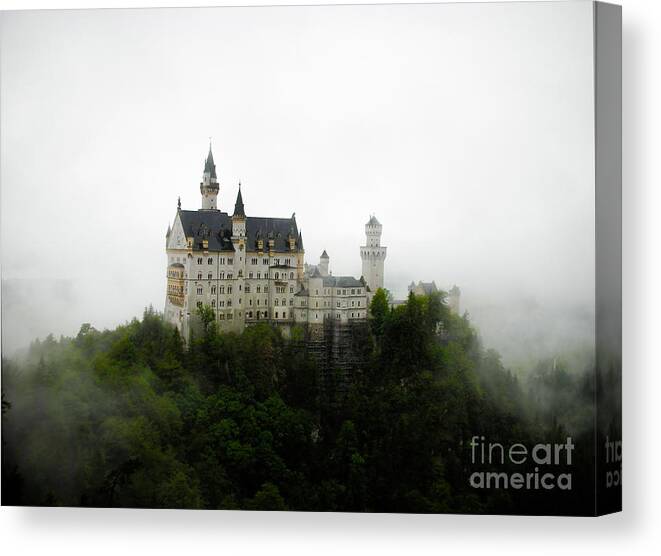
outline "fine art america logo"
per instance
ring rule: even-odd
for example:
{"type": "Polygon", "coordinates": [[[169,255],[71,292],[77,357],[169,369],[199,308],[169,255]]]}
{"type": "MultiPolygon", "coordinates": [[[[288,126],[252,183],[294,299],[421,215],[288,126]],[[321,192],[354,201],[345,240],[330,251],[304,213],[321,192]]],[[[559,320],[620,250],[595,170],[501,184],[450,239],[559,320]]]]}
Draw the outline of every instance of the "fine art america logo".
{"type": "Polygon", "coordinates": [[[508,471],[474,471],[469,478],[470,486],[479,489],[498,489],[551,490],[555,489],[572,490],[572,473],[566,471],[572,464],[572,454],[575,447],[570,436],[564,443],[539,443],[529,447],[521,443],[507,444],[486,442],[485,436],[473,436],[470,443],[471,453],[471,465],[476,466],[507,466],[508,471]],[[520,466],[521,470],[512,472],[509,470],[520,466]]]}

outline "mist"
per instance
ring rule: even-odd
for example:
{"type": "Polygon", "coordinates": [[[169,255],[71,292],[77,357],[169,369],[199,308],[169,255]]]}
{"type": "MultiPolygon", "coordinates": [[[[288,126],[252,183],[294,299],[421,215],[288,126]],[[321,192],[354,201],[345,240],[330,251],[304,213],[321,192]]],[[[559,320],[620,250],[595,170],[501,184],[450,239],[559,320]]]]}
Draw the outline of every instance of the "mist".
{"type": "Polygon", "coordinates": [[[540,358],[579,351],[594,338],[594,173],[591,3],[562,4],[430,5],[56,11],[0,14],[2,350],[7,355],[50,333],[74,336],[83,322],[108,329],[142,314],[144,306],[163,309],[166,282],[165,231],[174,218],[178,196],[186,209],[200,208],[199,183],[210,136],[220,182],[219,207],[231,211],[240,179],[247,215],[296,217],[304,237],[307,262],[315,263],[326,248],[333,274],[361,275],[360,249],[368,216],[374,212],[383,225],[382,243],[388,247],[384,283],[396,298],[403,298],[410,281],[434,281],[443,290],[456,283],[462,290],[462,311],[467,310],[486,344],[500,351],[507,364],[517,367],[540,358]]]}

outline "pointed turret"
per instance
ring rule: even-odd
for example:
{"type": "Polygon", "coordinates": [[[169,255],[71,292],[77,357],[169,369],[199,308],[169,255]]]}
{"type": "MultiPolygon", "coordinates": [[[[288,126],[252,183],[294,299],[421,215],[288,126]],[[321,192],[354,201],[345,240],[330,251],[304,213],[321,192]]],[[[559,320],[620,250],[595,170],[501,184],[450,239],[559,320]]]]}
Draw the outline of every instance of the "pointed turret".
{"type": "Polygon", "coordinates": [[[302,231],[299,230],[298,238],[297,241],[298,249],[302,251],[304,249],[303,244],[303,240],[302,231]]]}
{"type": "Polygon", "coordinates": [[[202,210],[216,210],[217,206],[217,197],[219,190],[216,169],[210,143],[209,148],[209,152],[205,160],[203,175],[203,179],[200,185],[200,190],[202,197],[202,210]]]}
{"type": "Polygon", "coordinates": [[[217,179],[216,170],[211,147],[211,143],[209,146],[209,151],[207,157],[205,161],[204,174],[208,174],[211,179],[217,179]]]}
{"type": "Polygon", "coordinates": [[[233,216],[246,217],[245,212],[244,205],[242,197],[241,188],[241,182],[239,182],[238,192],[235,204],[234,212],[233,216]]]}
{"type": "Polygon", "coordinates": [[[232,224],[232,235],[234,239],[246,238],[246,219],[244,207],[241,190],[241,184],[239,181],[239,187],[235,205],[234,212],[231,218],[232,224]]]}

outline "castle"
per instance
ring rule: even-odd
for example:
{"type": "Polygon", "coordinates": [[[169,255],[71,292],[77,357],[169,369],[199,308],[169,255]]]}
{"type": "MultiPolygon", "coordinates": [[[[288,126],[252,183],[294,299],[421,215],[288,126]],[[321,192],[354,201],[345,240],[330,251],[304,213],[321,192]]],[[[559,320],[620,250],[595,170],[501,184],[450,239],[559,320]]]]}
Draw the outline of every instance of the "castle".
{"type": "Polygon", "coordinates": [[[179,201],[176,215],[166,234],[167,270],[167,287],[164,318],[175,325],[186,340],[197,318],[197,309],[206,305],[212,309],[220,329],[224,331],[239,331],[247,325],[263,321],[283,326],[287,331],[292,325],[303,324],[319,328],[329,323],[350,324],[367,320],[370,297],[384,282],[384,264],[388,248],[381,245],[382,226],[373,215],[365,225],[366,241],[360,248],[363,275],[359,279],[352,276],[335,276],[330,272],[328,255],[324,249],[318,265],[306,265],[302,234],[297,225],[295,214],[288,218],[246,216],[240,182],[233,213],[223,212],[218,205],[220,186],[210,145],[200,185],[201,205],[200,210],[182,210],[179,201]]]}

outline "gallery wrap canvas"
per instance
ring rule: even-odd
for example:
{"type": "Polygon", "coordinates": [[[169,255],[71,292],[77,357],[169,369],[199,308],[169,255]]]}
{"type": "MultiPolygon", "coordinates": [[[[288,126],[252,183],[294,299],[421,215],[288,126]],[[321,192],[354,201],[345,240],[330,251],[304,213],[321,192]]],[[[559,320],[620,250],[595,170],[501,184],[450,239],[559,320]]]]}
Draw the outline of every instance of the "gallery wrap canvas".
{"type": "Polygon", "coordinates": [[[2,360],[2,505],[276,511],[500,514],[595,516],[621,510],[621,8],[597,1],[402,5],[361,5],[163,9],[15,11],[0,13],[2,360]]]}

